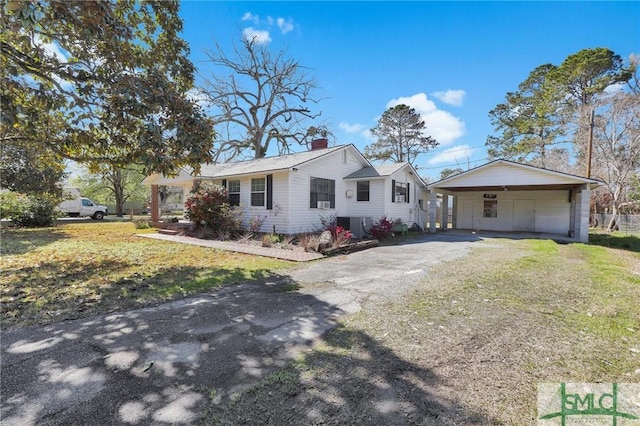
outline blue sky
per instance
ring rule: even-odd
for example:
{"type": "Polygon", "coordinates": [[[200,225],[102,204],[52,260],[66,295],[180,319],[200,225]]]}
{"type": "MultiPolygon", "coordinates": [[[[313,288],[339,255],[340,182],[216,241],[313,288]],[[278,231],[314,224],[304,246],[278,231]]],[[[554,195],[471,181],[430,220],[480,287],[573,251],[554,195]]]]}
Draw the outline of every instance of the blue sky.
{"type": "Polygon", "coordinates": [[[310,68],[320,87],[316,94],[322,101],[312,109],[323,112],[319,120],[333,132],[336,144],[352,143],[362,150],[373,141],[368,132],[387,108],[399,102],[413,106],[425,119],[429,133],[440,142],[440,146],[417,159],[416,165],[421,175],[435,181],[444,167],[473,167],[486,162],[485,139],[494,132],[487,114],[536,67],[545,63],[559,64],[569,55],[585,48],[607,47],[626,59],[632,53],[640,53],[640,2],[306,2],[182,1],[180,14],[184,22],[183,37],[190,43],[192,60],[201,73],[207,74],[204,51],[213,48],[216,41],[228,53],[247,30],[263,38],[274,53],[286,49],[287,56],[310,68]]]}

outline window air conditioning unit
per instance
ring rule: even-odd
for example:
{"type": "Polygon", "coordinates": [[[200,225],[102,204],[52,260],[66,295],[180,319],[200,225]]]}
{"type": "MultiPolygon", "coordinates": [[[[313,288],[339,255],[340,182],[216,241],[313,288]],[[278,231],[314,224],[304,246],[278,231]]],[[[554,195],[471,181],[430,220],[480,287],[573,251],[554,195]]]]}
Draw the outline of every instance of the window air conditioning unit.
{"type": "Polygon", "coordinates": [[[318,201],[317,204],[317,208],[322,209],[329,209],[331,208],[330,203],[330,201],[318,201]]]}
{"type": "Polygon", "coordinates": [[[403,195],[396,195],[395,200],[397,202],[405,202],[405,196],[403,195]]]}

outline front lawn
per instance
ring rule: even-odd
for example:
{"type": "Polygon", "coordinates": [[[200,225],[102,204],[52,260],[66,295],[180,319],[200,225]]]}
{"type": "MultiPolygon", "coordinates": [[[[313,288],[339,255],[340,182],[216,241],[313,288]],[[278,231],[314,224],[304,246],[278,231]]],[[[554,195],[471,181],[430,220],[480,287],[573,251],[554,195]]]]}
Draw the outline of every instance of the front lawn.
{"type": "Polygon", "coordinates": [[[135,233],[154,232],[156,230],[137,230],[131,222],[93,222],[68,224],[42,229],[22,229],[2,228],[0,252],[0,266],[2,270],[0,285],[1,323],[3,327],[46,323],[157,303],[236,283],[265,278],[275,270],[291,266],[290,262],[138,237],[135,233]]]}
{"type": "Polygon", "coordinates": [[[253,387],[239,394],[228,404],[212,404],[204,418],[213,424],[278,423],[297,418],[299,424],[487,424],[522,425],[537,424],[537,384],[542,383],[582,382],[640,382],[640,255],[629,249],[613,235],[609,241],[612,247],[622,245],[620,250],[596,244],[561,244],[548,240],[523,240],[493,239],[479,245],[467,258],[437,265],[419,286],[401,298],[368,304],[361,311],[342,320],[342,326],[331,331],[314,349],[253,387]]]}

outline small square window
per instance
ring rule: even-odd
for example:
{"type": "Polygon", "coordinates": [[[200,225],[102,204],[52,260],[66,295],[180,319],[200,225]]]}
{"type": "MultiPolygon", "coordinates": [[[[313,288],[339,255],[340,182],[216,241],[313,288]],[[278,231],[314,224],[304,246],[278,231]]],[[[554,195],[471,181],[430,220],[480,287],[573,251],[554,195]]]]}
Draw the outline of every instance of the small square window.
{"type": "Polygon", "coordinates": [[[370,201],[370,181],[358,181],[357,184],[357,201],[370,201]]]}
{"type": "Polygon", "coordinates": [[[484,204],[483,215],[484,218],[497,218],[497,200],[484,200],[484,204]]]}

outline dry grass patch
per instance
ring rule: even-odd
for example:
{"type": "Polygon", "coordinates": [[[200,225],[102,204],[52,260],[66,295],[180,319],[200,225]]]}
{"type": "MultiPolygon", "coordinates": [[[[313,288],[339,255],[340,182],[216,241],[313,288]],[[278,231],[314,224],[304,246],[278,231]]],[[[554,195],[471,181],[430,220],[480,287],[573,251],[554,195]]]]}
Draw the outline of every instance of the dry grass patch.
{"type": "Polygon", "coordinates": [[[297,424],[421,424],[429,425],[480,424],[536,425],[536,386],[542,382],[640,382],[640,279],[636,272],[640,258],[636,253],[583,244],[563,244],[542,240],[492,240],[489,244],[481,243],[463,260],[438,265],[421,285],[402,298],[364,306],[361,312],[345,319],[342,327],[329,333],[325,340],[295,363],[282,370],[286,383],[271,381],[241,394],[229,405],[212,407],[205,419],[213,423],[249,423],[259,420],[277,423],[294,418],[297,424]]]}
{"type": "Polygon", "coordinates": [[[3,326],[20,326],[43,323],[142,306],[189,295],[234,283],[265,278],[274,270],[292,265],[284,261],[137,237],[135,233],[156,232],[152,230],[138,231],[131,222],[103,222],[65,225],[46,229],[3,229],[0,261],[3,273],[0,282],[0,299],[3,326]]]}

